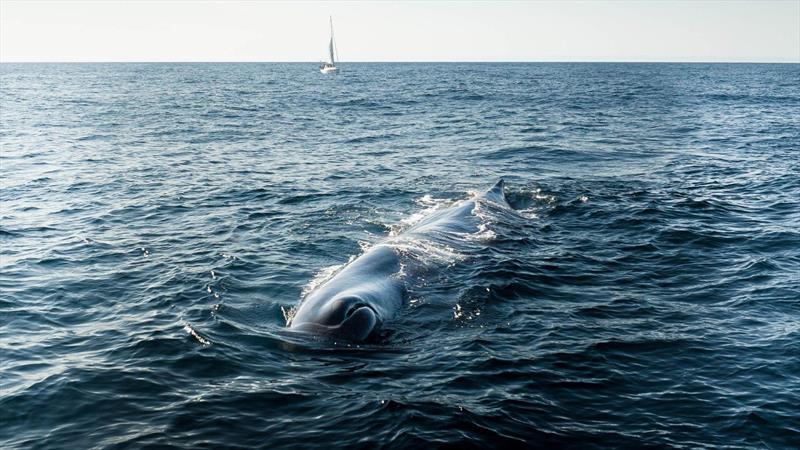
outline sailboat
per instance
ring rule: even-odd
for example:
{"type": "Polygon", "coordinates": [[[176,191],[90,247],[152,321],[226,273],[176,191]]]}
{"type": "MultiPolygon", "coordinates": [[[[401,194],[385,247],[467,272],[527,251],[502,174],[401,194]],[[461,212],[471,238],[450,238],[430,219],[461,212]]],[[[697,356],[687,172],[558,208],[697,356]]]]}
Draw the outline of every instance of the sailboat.
{"type": "Polygon", "coordinates": [[[329,54],[329,62],[323,62],[320,68],[320,72],[324,74],[330,73],[334,73],[338,72],[338,68],[335,65],[335,58],[334,56],[335,44],[333,31],[332,18],[330,18],[330,31],[329,54]]]}

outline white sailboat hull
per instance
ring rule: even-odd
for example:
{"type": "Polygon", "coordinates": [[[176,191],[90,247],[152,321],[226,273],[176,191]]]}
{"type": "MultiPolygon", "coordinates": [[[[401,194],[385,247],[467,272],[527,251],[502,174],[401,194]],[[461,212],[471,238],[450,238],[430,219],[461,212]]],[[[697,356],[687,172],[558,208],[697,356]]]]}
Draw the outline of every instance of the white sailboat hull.
{"type": "Polygon", "coordinates": [[[326,67],[320,68],[320,72],[324,74],[330,73],[334,73],[338,72],[338,68],[334,66],[335,67],[326,67]]]}

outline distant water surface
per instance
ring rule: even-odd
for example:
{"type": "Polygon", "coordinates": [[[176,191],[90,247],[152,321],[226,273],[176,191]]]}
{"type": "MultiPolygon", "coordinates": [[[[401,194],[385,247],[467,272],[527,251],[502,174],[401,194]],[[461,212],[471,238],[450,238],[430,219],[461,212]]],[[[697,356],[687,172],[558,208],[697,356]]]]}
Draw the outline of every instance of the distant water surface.
{"type": "Polygon", "coordinates": [[[322,76],[312,64],[2,64],[0,68],[0,442],[1,448],[425,448],[448,447],[798,448],[800,440],[800,65],[702,64],[343,64],[339,76],[322,76]],[[411,287],[407,304],[376,341],[359,347],[298,337],[284,331],[285,319],[306,291],[369,246],[405,229],[425,214],[486,189],[500,177],[505,177],[514,213],[482,215],[485,233],[464,253],[431,248],[426,258],[445,258],[444,268],[411,287]]]}

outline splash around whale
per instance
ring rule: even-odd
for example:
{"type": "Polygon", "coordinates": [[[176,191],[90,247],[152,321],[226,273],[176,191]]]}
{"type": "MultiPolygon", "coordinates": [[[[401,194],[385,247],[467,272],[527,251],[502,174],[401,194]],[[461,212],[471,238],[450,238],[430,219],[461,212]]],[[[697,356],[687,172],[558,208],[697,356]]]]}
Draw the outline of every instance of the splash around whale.
{"type": "Polygon", "coordinates": [[[336,274],[307,294],[286,324],[291,331],[306,332],[356,342],[362,342],[374,337],[386,321],[392,318],[402,306],[407,295],[406,282],[437,264],[432,264],[426,252],[407,251],[422,242],[450,246],[481,232],[484,224],[476,214],[476,210],[483,201],[502,208],[510,208],[505,196],[504,182],[501,178],[489,190],[447,208],[435,211],[422,219],[409,229],[374,246],[345,266],[336,274]]]}

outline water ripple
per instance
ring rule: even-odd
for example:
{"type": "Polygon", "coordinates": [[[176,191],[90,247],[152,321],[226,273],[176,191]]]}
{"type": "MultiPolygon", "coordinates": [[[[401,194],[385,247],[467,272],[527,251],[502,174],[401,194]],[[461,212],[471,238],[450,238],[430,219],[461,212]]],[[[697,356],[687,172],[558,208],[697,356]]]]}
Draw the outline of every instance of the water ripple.
{"type": "Polygon", "coordinates": [[[800,194],[798,65],[693,64],[350,64],[337,77],[321,77],[314,67],[302,64],[1,64],[0,110],[0,448],[373,448],[534,448],[797,448],[800,358],[797,300],[800,296],[800,194]],[[410,281],[408,304],[373,343],[354,345],[286,332],[285,325],[302,294],[373,244],[396,236],[426,215],[472,195],[503,176],[512,212],[488,203],[479,205],[480,233],[440,237],[449,245],[412,241],[400,250],[447,266],[410,281]]]}

